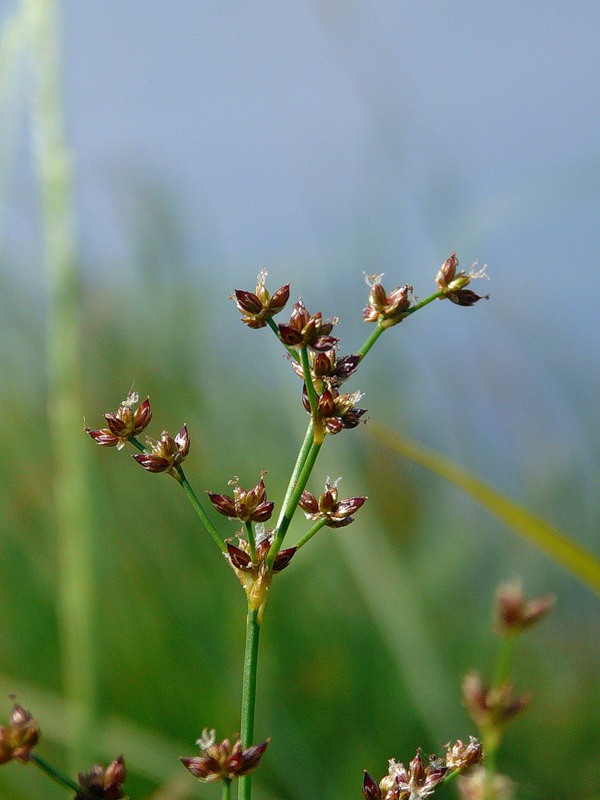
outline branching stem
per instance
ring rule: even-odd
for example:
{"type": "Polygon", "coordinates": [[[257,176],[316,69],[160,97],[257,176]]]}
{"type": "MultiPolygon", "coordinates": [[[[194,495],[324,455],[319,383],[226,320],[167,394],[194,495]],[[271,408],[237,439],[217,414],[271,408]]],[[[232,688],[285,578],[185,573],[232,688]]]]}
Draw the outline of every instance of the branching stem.
{"type": "Polygon", "coordinates": [[[83,791],[78,783],[74,781],[68,776],[53,766],[35,752],[32,752],[30,758],[31,762],[35,763],[41,770],[53,780],[63,786],[79,794],[83,791]]]}

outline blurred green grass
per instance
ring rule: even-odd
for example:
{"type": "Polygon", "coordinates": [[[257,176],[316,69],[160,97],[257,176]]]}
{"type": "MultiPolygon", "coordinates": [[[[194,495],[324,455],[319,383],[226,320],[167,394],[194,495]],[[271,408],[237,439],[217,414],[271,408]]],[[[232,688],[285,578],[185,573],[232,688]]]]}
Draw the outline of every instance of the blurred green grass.
{"type": "MultiPolygon", "coordinates": [[[[268,758],[256,779],[257,797],[302,798],[310,775],[310,794],[331,798],[359,796],[362,768],[383,774],[388,757],[410,758],[418,744],[432,752],[450,738],[465,737],[474,730],[458,700],[460,676],[469,668],[492,669],[497,644],[489,630],[491,600],[497,582],[520,574],[529,593],[557,591],[558,609],[517,648],[518,688],[535,688],[534,707],[507,732],[499,766],[519,783],[519,798],[549,798],[564,795],[589,800],[600,783],[599,762],[589,761],[579,773],[564,766],[589,752],[600,709],[597,602],[575,583],[460,495],[370,440],[362,427],[330,439],[311,483],[315,491],[326,475],[343,475],[342,493],[368,495],[370,500],[349,530],[322,531],[275,583],[265,619],[260,657],[257,737],[273,736],[268,758]]],[[[91,441],[96,595],[93,629],[98,658],[101,727],[97,758],[107,762],[109,745],[151,741],[145,759],[130,754],[130,797],[143,798],[179,769],[164,756],[192,753],[201,728],[212,725],[224,736],[237,729],[245,605],[242,592],[173,480],[141,471],[126,452],[96,448],[91,441]],[[116,727],[116,741],[107,734],[115,717],[134,729],[116,727]]],[[[125,396],[133,380],[141,395],[150,394],[154,408],[153,433],[188,423],[193,445],[186,472],[197,490],[223,490],[233,473],[249,486],[265,468],[270,498],[280,498],[306,422],[298,401],[298,383],[264,332],[249,332],[237,322],[235,309],[209,289],[140,283],[132,303],[125,292],[87,285],[83,297],[86,424],[94,425],[125,396]],[[230,340],[216,336],[225,316],[230,340]]],[[[2,556],[0,560],[0,677],[4,691],[18,690],[20,700],[51,733],[41,746],[58,761],[65,758],[59,720],[61,674],[55,606],[57,594],[57,535],[49,514],[53,465],[44,386],[44,322],[39,307],[3,275],[4,320],[2,406],[7,424],[1,469],[2,556]],[[37,698],[51,698],[48,721],[37,712],[37,698]]],[[[17,800],[65,795],[19,764],[0,770],[0,796],[17,800]]],[[[377,411],[393,393],[396,407],[404,406],[403,386],[374,351],[370,371],[381,370],[377,384],[365,386],[357,376],[352,387],[366,388],[377,411]]],[[[188,797],[216,797],[216,790],[190,783],[188,797]]],[[[84,436],[82,420],[72,420],[72,437],[84,436]]],[[[305,530],[300,519],[289,534],[291,542],[305,530]]],[[[411,324],[431,325],[425,314],[411,324]]],[[[396,356],[403,359],[400,328],[396,356]]]]}

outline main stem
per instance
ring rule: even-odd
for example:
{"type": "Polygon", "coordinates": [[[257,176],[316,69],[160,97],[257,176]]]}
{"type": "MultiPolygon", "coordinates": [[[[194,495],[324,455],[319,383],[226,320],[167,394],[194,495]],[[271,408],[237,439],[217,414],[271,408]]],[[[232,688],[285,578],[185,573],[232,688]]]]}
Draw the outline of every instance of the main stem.
{"type": "MultiPolygon", "coordinates": [[[[253,742],[257,671],[260,624],[258,620],[258,610],[248,608],[246,627],[246,639],[243,672],[240,736],[243,748],[251,746],[253,742]]],[[[251,794],[251,775],[246,775],[239,778],[239,785],[238,800],[250,800],[251,794]]]]}

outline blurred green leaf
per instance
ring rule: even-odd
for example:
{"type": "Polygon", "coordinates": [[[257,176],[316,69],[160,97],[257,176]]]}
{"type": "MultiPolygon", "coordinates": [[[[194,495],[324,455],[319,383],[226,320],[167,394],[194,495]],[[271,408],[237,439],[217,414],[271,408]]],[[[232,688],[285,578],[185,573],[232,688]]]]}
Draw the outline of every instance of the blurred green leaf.
{"type": "Polygon", "coordinates": [[[444,478],[474,498],[490,512],[523,538],[532,543],[579,579],[600,596],[600,561],[594,555],[559,531],[495,490],[474,474],[447,458],[404,437],[395,431],[377,423],[371,423],[368,428],[369,434],[378,441],[403,456],[444,478]]]}

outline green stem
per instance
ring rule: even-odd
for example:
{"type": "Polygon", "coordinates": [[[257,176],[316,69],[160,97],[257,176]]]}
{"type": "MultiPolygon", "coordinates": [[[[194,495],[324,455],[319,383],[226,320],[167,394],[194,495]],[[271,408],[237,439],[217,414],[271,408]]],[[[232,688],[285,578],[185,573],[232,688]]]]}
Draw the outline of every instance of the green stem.
{"type": "Polygon", "coordinates": [[[496,670],[494,682],[494,686],[497,690],[505,683],[508,677],[517,636],[515,632],[508,632],[503,637],[503,642],[496,670]]]}
{"type": "MultiPolygon", "coordinates": [[[[251,746],[253,742],[256,692],[256,685],[260,624],[258,620],[258,609],[248,609],[246,628],[246,639],[243,672],[240,736],[243,749],[251,746]]],[[[251,775],[246,775],[239,778],[239,785],[238,800],[250,800],[251,794],[251,775]]]]}
{"type": "Polygon", "coordinates": [[[378,321],[375,327],[362,346],[357,352],[356,355],[360,356],[361,361],[370,350],[373,346],[379,337],[385,329],[381,325],[380,321],[378,321]]]}
{"type": "Polygon", "coordinates": [[[72,204],[72,179],[69,154],[64,131],[60,80],[59,15],[56,0],[22,0],[22,7],[26,16],[34,63],[35,91],[31,93],[33,109],[33,130],[41,195],[41,213],[44,241],[44,255],[48,276],[48,325],[47,329],[48,411],[53,449],[52,475],[55,519],[58,535],[59,577],[58,617],[65,699],[69,708],[71,740],[70,755],[73,766],[87,760],[92,747],[97,696],[97,680],[94,633],[95,591],[93,525],[90,510],[92,506],[88,459],[89,449],[75,432],[77,421],[83,418],[81,354],[82,329],[76,240],[72,204]]]}
{"type": "MultiPolygon", "coordinates": [[[[391,326],[385,327],[385,318],[380,318],[371,334],[367,338],[363,345],[356,353],[362,358],[369,352],[381,334],[391,326]]],[[[435,300],[444,297],[443,291],[438,291],[425,299],[408,308],[403,314],[403,318],[407,317],[429,304],[435,300]]]]}
{"type": "Polygon", "coordinates": [[[302,467],[295,483],[277,527],[274,539],[269,552],[267,561],[269,568],[271,568],[280,549],[300,499],[302,493],[309,478],[321,448],[322,444],[313,441],[303,462],[302,467]]]}
{"type": "Polygon", "coordinates": [[[81,793],[82,789],[78,783],[74,781],[68,776],[61,771],[57,769],[36,753],[34,751],[29,758],[34,763],[47,775],[56,782],[69,789],[77,793],[81,793]]]}
{"type": "Polygon", "coordinates": [[[437,299],[440,299],[444,297],[444,291],[439,291],[410,307],[404,312],[404,316],[408,316],[414,313],[437,299]]]}
{"type": "Polygon", "coordinates": [[[257,563],[256,543],[253,529],[251,521],[245,521],[245,527],[246,531],[250,548],[250,552],[253,562],[257,563]]]}
{"type": "MultiPolygon", "coordinates": [[[[497,769],[497,754],[500,742],[501,731],[495,726],[483,738],[483,745],[485,753],[486,783],[484,798],[488,800],[492,800],[494,779],[497,769]]],[[[517,636],[516,632],[509,632],[504,635],[493,684],[494,690],[500,690],[505,683],[509,674],[517,636]]]]}
{"type": "Polygon", "coordinates": [[[137,438],[132,436],[127,440],[141,452],[143,453],[147,451],[147,449],[137,438]]]}
{"type": "Polygon", "coordinates": [[[227,552],[226,545],[219,535],[216,529],[208,517],[197,496],[192,487],[189,483],[181,466],[176,466],[174,476],[184,491],[190,502],[200,519],[206,530],[222,552],[227,552]]]}
{"type": "Polygon", "coordinates": [[[300,359],[304,376],[304,381],[310,406],[312,418],[315,424],[318,419],[317,399],[311,374],[307,346],[300,347],[300,359]]]}
{"type": "Polygon", "coordinates": [[[221,800],[230,800],[231,796],[231,779],[225,778],[224,777],[223,782],[222,793],[221,800]]]}
{"type": "Polygon", "coordinates": [[[304,439],[300,448],[286,491],[283,501],[282,506],[277,524],[277,530],[281,525],[284,517],[285,517],[292,495],[313,442],[313,426],[312,419],[307,428],[304,439]]]}
{"type": "Polygon", "coordinates": [[[300,539],[296,546],[297,549],[299,549],[307,543],[321,528],[325,526],[327,519],[321,519],[300,539]]]}

